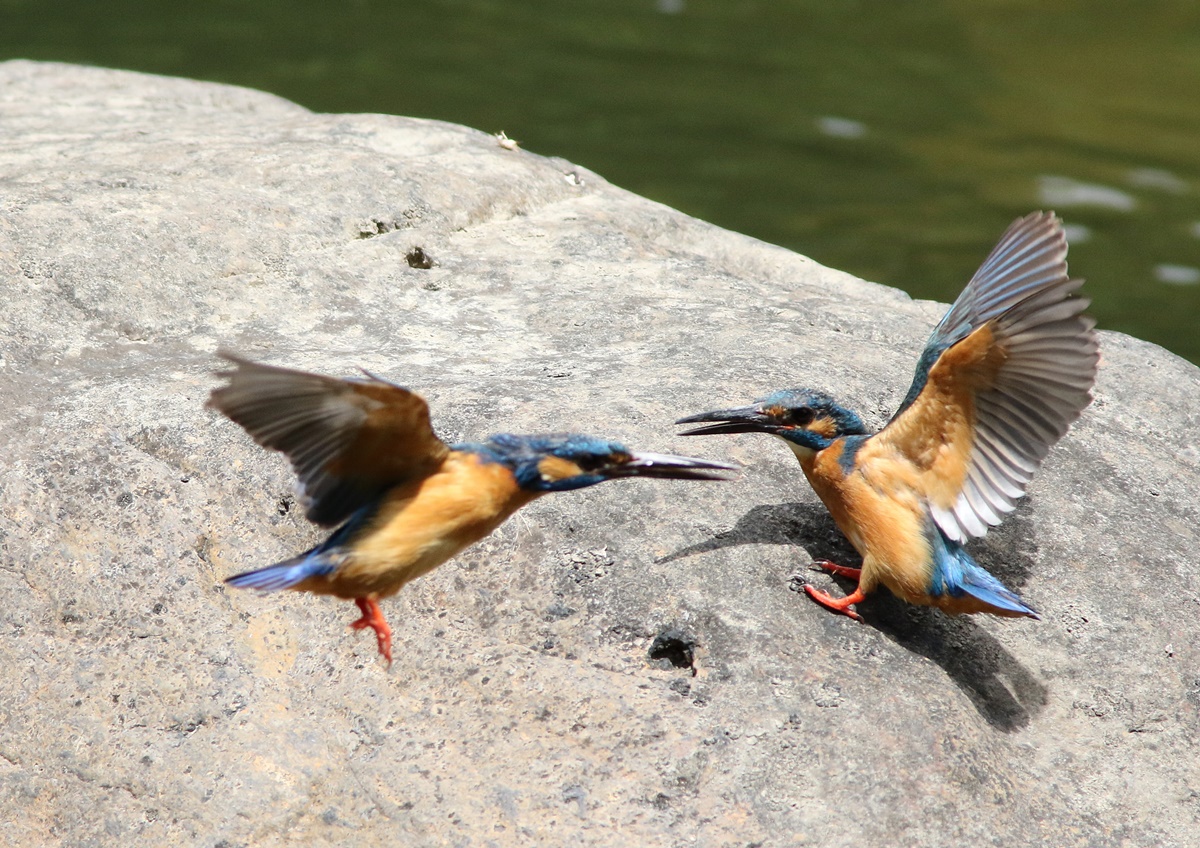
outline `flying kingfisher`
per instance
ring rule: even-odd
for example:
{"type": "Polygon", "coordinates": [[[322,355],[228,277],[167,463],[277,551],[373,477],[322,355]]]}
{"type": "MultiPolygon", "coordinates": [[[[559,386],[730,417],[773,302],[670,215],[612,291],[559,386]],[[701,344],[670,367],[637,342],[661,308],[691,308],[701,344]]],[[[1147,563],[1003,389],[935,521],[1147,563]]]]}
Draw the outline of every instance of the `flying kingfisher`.
{"type": "Polygon", "coordinates": [[[355,600],[362,614],[350,627],[375,631],[380,652],[391,665],[391,631],[377,603],[491,533],[518,509],[546,493],[584,488],[606,480],[637,477],[707,480],[725,479],[737,466],[700,459],[630,451],[619,443],[576,434],[522,436],[498,433],[482,443],[446,445],[433,433],[426,401],[416,394],[364,371],[364,378],[345,380],[252,362],[224,351],[218,353],[235,367],[220,373],[229,383],[212,391],[208,404],[242,426],[259,445],[283,452],[298,476],[298,490],[310,522],[336,529],[325,541],[291,559],[226,579],[231,586],[269,591],[293,589],[355,600]]]}
{"type": "Polygon", "coordinates": [[[871,435],[860,418],[820,391],[801,389],[778,391],[747,406],[684,417],[675,423],[717,422],[682,434],[768,433],[782,439],[796,456],[807,479],[864,561],[859,570],[821,560],[815,564],[859,583],[853,593],[838,599],[805,584],[806,594],[828,608],[861,621],[853,606],[882,584],[907,602],[935,606],[951,614],[985,612],[1001,616],[1039,618],[1035,611],[971,558],[962,543],[984,534],[1010,512],[1048,452],[1090,402],[1100,354],[1093,320],[1083,313],[1090,301],[1075,295],[1083,280],[1067,278],[1065,233],[1056,215],[1038,212],[1014,221],[933,332],[917,365],[914,381],[896,414],[880,432],[871,435]]]}

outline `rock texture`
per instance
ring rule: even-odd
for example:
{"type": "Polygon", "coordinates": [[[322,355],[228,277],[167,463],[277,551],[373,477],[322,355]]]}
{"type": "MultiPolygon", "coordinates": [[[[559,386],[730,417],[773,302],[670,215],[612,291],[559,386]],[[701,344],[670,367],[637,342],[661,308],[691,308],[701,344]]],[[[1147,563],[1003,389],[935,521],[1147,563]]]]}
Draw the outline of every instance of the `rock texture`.
{"type": "Polygon", "coordinates": [[[0,842],[15,845],[799,846],[900,845],[1188,846],[1200,843],[1200,561],[1198,554],[1200,370],[1149,344],[1106,332],[1096,402],[1050,458],[1019,512],[973,550],[1045,615],[1041,623],[950,618],[880,596],[863,606],[866,626],[827,613],[795,592],[794,573],[827,587],[835,581],[806,570],[811,557],[849,554],[785,449],[765,438],[678,439],[672,419],[799,383],[829,389],[880,425],[905,392],[917,352],[941,310],[639,198],[570,163],[504,147],[491,135],[441,123],[385,116],[317,115],[267,94],[196,82],[22,61],[0,64],[0,393],[0,664],[0,842]],[[647,448],[735,458],[747,467],[738,483],[618,482],[538,501],[490,539],[384,604],[397,633],[397,663],[384,668],[370,636],[346,629],[357,610],[326,598],[227,591],[222,577],[295,553],[318,537],[294,508],[288,467],[203,406],[219,344],[268,361],[348,376],[360,365],[423,392],[446,439],[573,428],[647,448]]]}

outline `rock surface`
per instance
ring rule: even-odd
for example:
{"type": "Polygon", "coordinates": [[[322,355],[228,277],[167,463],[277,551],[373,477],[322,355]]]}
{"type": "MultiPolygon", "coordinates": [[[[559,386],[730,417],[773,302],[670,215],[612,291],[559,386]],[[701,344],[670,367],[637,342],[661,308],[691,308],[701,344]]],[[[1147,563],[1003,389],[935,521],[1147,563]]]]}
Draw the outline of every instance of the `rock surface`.
{"type": "Polygon", "coordinates": [[[793,573],[828,588],[834,581],[806,570],[811,556],[847,557],[847,549],[785,449],[765,438],[676,438],[672,419],[800,383],[830,390],[879,426],[904,393],[919,349],[941,310],[636,197],[567,162],[502,147],[491,135],[432,121],[369,115],[319,115],[258,91],[105,70],[19,61],[0,64],[0,417],[5,449],[0,465],[0,842],[13,845],[906,845],[1188,846],[1200,841],[1200,558],[1198,554],[1200,370],[1152,345],[1106,332],[1096,402],[1052,455],[1018,513],[972,550],[1045,615],[1041,623],[949,618],[880,596],[863,605],[866,626],[827,613],[791,589],[793,573]],[[734,484],[629,481],[539,500],[488,540],[385,603],[398,643],[389,672],[369,636],[347,630],[354,605],[292,594],[265,596],[225,589],[221,578],[293,554],[319,537],[295,510],[288,467],[203,406],[219,344],[271,362],[348,376],[360,365],[423,392],[445,439],[568,429],[611,436],[643,449],[735,458],[747,469],[734,484]]]}

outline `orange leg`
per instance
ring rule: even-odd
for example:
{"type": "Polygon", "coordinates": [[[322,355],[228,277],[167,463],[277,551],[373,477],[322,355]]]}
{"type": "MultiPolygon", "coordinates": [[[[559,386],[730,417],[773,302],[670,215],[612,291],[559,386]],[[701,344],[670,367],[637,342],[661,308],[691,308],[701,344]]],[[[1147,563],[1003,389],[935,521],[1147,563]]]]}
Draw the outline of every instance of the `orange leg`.
{"type": "Polygon", "coordinates": [[[819,560],[814,560],[812,564],[821,568],[835,575],[841,576],[853,579],[857,581],[861,576],[861,569],[843,566],[834,563],[828,560],[821,559],[819,560]]]}
{"type": "Polygon", "coordinates": [[[377,636],[379,653],[387,660],[389,667],[392,663],[391,648],[391,631],[376,600],[370,597],[359,597],[354,600],[362,612],[362,617],[351,623],[350,627],[357,630],[369,627],[374,630],[377,636]]]}
{"type": "Polygon", "coordinates": [[[835,598],[815,588],[808,584],[804,584],[804,590],[807,595],[820,604],[831,610],[845,615],[857,621],[862,621],[861,617],[855,610],[851,609],[852,605],[864,600],[867,596],[860,588],[856,588],[854,592],[843,598],[835,598]]]}

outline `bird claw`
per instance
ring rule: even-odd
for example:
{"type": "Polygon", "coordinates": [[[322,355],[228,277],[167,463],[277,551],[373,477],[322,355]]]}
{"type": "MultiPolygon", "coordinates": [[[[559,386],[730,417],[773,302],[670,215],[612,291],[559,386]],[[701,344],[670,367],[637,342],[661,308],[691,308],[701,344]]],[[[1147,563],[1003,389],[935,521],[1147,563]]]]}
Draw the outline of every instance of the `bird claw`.
{"type": "Polygon", "coordinates": [[[359,597],[354,600],[362,612],[362,617],[349,624],[351,628],[357,630],[368,628],[373,629],[377,637],[379,653],[386,659],[389,668],[392,664],[392,657],[391,653],[392,635],[390,627],[387,623],[378,604],[372,597],[359,597]]]}
{"type": "Polygon", "coordinates": [[[804,584],[804,592],[812,599],[823,606],[833,611],[847,616],[857,621],[863,621],[858,612],[851,608],[854,604],[865,599],[865,595],[860,589],[856,589],[852,594],[843,598],[835,598],[808,584],[804,584]]]}
{"type": "Polygon", "coordinates": [[[850,578],[855,580],[859,580],[861,576],[861,568],[856,568],[839,565],[828,560],[822,559],[813,560],[812,565],[823,570],[835,575],[850,578]]]}

